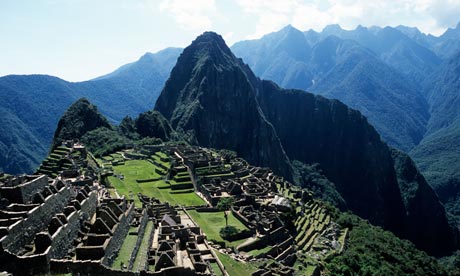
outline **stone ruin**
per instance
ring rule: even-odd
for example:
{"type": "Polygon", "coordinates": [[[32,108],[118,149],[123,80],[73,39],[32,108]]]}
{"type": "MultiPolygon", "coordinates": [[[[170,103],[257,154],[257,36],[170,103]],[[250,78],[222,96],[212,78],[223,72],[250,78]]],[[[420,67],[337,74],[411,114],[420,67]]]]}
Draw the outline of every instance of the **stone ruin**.
{"type": "MultiPolygon", "coordinates": [[[[224,273],[225,269],[208,243],[206,236],[182,207],[175,207],[138,194],[142,208],[135,208],[133,201],[123,198],[114,198],[98,183],[97,168],[89,167],[88,163],[97,164],[96,160],[88,161],[92,157],[81,144],[68,142],[40,169],[50,172],[46,175],[3,176],[0,181],[0,271],[7,271],[17,275],[28,275],[52,273],[77,273],[81,275],[212,275],[224,273]],[[112,267],[127,236],[132,234],[137,235],[136,244],[123,269],[112,267]],[[145,254],[138,267],[133,269],[138,252],[145,254]],[[147,252],[140,252],[142,241],[147,241],[147,252]],[[82,168],[91,173],[81,174],[82,168]]],[[[234,198],[231,214],[250,230],[239,233],[238,239],[253,237],[234,249],[234,257],[245,261],[269,259],[274,261],[259,268],[253,275],[291,275],[295,272],[291,267],[298,258],[298,252],[309,252],[316,249],[326,253],[311,255],[316,258],[327,256],[332,249],[341,249],[336,239],[340,229],[334,228],[329,215],[312,197],[310,193],[295,186],[275,175],[269,169],[252,166],[242,159],[219,154],[212,150],[182,145],[156,145],[142,149],[147,156],[160,150],[168,154],[169,158],[161,156],[156,160],[151,160],[159,169],[164,177],[174,182],[174,186],[193,188],[208,202],[208,209],[214,209],[222,198],[234,198]],[[288,230],[280,214],[296,213],[295,230],[288,230]],[[172,163],[171,168],[160,165],[167,161],[172,163]],[[267,248],[253,256],[248,253],[267,248]]]]}

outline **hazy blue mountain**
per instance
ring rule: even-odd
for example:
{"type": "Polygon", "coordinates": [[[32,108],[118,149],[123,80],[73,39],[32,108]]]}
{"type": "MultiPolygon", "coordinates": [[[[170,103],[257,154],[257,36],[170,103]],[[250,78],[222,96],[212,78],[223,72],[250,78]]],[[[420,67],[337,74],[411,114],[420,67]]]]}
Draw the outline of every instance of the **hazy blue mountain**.
{"type": "Polygon", "coordinates": [[[448,59],[460,51],[460,21],[455,28],[448,28],[442,35],[438,36],[434,36],[430,34],[426,34],[422,33],[416,28],[411,28],[403,26],[399,26],[396,28],[421,45],[430,49],[440,57],[443,59],[448,59]]]}
{"type": "Polygon", "coordinates": [[[427,48],[421,45],[397,29],[390,27],[381,28],[377,27],[367,28],[360,26],[355,29],[350,31],[341,29],[339,25],[333,25],[325,28],[319,35],[323,38],[332,35],[345,39],[349,39],[354,41],[366,48],[372,51],[384,62],[394,68],[406,77],[415,83],[420,83],[441,63],[441,59],[434,53],[427,48]]]}
{"type": "MultiPolygon", "coordinates": [[[[345,31],[337,25],[330,25],[321,33],[310,31],[304,33],[305,40],[301,38],[301,32],[289,25],[280,31],[267,35],[260,39],[240,42],[235,44],[232,48],[236,55],[242,58],[258,76],[275,81],[283,87],[304,89],[328,97],[338,99],[362,112],[376,128],[385,140],[392,145],[406,151],[411,149],[422,139],[428,118],[428,107],[416,84],[410,81],[388,61],[393,60],[405,60],[396,55],[397,49],[417,49],[421,47],[399,32],[393,29],[367,28],[359,27],[353,31],[345,31]],[[388,42],[389,46],[380,46],[385,37],[389,37],[395,32],[394,42],[388,42]],[[285,45],[293,45],[297,48],[305,49],[294,54],[289,53],[290,48],[285,45]],[[363,44],[374,47],[373,49],[365,48],[363,44]],[[386,55],[392,49],[394,55],[386,55]],[[336,35],[348,38],[343,40],[336,35]],[[382,59],[384,55],[388,56],[387,60],[382,59]]],[[[401,63],[402,68],[409,65],[401,63]]],[[[435,63],[438,59],[434,55],[435,63]]]]}
{"type": "Polygon", "coordinates": [[[258,79],[245,63],[236,58],[219,35],[207,31],[195,40],[182,52],[154,108],[169,120],[174,130],[187,134],[190,141],[206,147],[230,149],[257,165],[268,166],[288,179],[292,178],[291,160],[298,160],[306,164],[318,163],[327,179],[332,181],[349,209],[376,224],[381,225],[414,242],[421,248],[435,255],[441,255],[451,251],[455,246],[453,231],[448,224],[444,208],[439,202],[436,195],[418,171],[409,157],[403,154],[393,156],[389,147],[381,141],[380,136],[361,113],[336,100],[331,100],[299,90],[285,90],[272,82],[258,79]],[[422,225],[426,222],[436,227],[418,228],[416,232],[413,225],[422,225]],[[433,206],[428,211],[426,206],[433,206]]]}
{"type": "Polygon", "coordinates": [[[232,47],[232,51],[238,56],[242,58],[260,78],[273,80],[283,87],[289,88],[306,89],[312,85],[313,75],[308,67],[308,61],[311,55],[311,47],[302,32],[289,25],[279,31],[266,35],[263,39],[238,42],[232,47]]]}
{"type": "MultiPolygon", "coordinates": [[[[342,41],[334,37],[328,37],[318,44],[318,48],[322,50],[329,48],[340,57],[333,60],[334,66],[317,81],[309,90],[329,98],[339,99],[349,106],[361,111],[375,127],[385,141],[398,148],[407,151],[417,145],[423,137],[429,116],[427,103],[421,93],[409,82],[392,68],[381,61],[372,53],[356,46],[348,45],[347,41],[342,41]],[[324,47],[323,44],[331,45],[335,43],[335,47],[324,47]]],[[[333,56],[326,53],[325,56],[333,56]]]]}
{"type": "Polygon", "coordinates": [[[458,53],[448,60],[429,78],[425,84],[425,92],[430,108],[431,117],[428,126],[428,133],[431,133],[448,125],[460,118],[460,50],[458,53]]]}
{"type": "Polygon", "coordinates": [[[445,204],[449,211],[455,215],[460,222],[460,52],[450,59],[446,61],[432,77],[426,82],[426,94],[430,107],[431,117],[428,124],[428,130],[426,135],[419,145],[412,150],[411,154],[426,177],[429,182],[435,189],[445,204]]]}
{"type": "Polygon", "coordinates": [[[2,121],[0,125],[4,134],[0,140],[0,149],[3,157],[0,161],[0,169],[12,173],[32,172],[46,155],[51,143],[57,120],[71,104],[83,96],[99,106],[101,112],[113,123],[118,123],[127,115],[135,117],[140,113],[152,108],[181,50],[174,48],[169,48],[154,54],[148,52],[137,61],[122,67],[110,74],[89,81],[73,83],[55,77],[43,75],[11,75],[0,78],[0,95],[2,99],[0,106],[2,113],[2,121]],[[31,146],[31,143],[25,141],[38,141],[37,146],[31,146]]]}

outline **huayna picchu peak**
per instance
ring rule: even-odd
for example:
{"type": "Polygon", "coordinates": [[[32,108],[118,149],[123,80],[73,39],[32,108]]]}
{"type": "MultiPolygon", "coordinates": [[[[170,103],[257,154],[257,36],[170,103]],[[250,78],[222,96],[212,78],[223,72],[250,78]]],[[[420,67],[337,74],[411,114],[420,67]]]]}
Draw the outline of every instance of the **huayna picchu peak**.
{"type": "MultiPolygon", "coordinates": [[[[333,276],[337,275],[460,276],[460,259],[460,108],[460,23],[453,25],[451,18],[430,3],[409,5],[393,2],[376,7],[348,1],[345,13],[360,11],[362,22],[353,29],[350,15],[336,17],[344,2],[327,5],[298,1],[294,3],[266,1],[221,1],[196,2],[166,1],[116,4],[104,8],[103,25],[99,13],[88,13],[83,21],[65,25],[69,18],[77,19],[82,10],[72,0],[65,12],[59,3],[35,4],[35,9],[9,9],[20,4],[9,4],[4,22],[20,18],[37,19],[43,8],[65,16],[51,26],[45,22],[56,17],[40,17],[40,25],[25,27],[22,20],[16,20],[13,28],[7,28],[2,63],[12,75],[0,76],[0,275],[159,276],[333,276]],[[382,10],[392,10],[392,17],[409,8],[417,11],[418,20],[425,19],[423,26],[367,26],[365,18],[372,14],[374,21],[382,21],[382,10]],[[73,30],[59,35],[61,43],[49,44],[48,30],[73,30]],[[11,34],[12,30],[23,30],[20,46],[11,34]],[[36,60],[27,58],[32,44],[40,54],[36,60]],[[41,58],[39,74],[19,75],[36,67],[41,58]],[[282,23],[285,27],[271,33],[260,33],[282,23]],[[39,33],[41,43],[25,43],[39,33]],[[219,29],[220,34],[211,30],[196,34],[206,26],[219,29]],[[428,30],[447,30],[442,34],[424,33],[428,30]],[[66,68],[58,68],[57,62],[66,61],[66,68]],[[34,10],[29,14],[15,14],[21,10],[34,10]],[[60,77],[49,76],[48,72],[58,72],[60,77]],[[80,62],[91,60],[83,69],[80,62]],[[119,68],[107,73],[106,67],[119,68]],[[20,60],[12,60],[20,52],[20,60]]],[[[416,25],[411,11],[403,14],[416,25]]],[[[458,7],[446,2],[453,15],[458,7]]],[[[90,9],[99,12],[97,0],[90,9]]]]}
{"type": "MultiPolygon", "coordinates": [[[[443,219],[437,222],[437,229],[444,234],[433,233],[427,234],[437,240],[437,247],[425,240],[412,238],[404,222],[408,219],[424,223],[436,218],[425,214],[409,212],[403,203],[403,195],[399,187],[393,159],[389,147],[381,141],[377,132],[358,111],[349,108],[337,100],[331,100],[298,90],[285,90],[271,82],[258,79],[242,61],[234,56],[219,35],[207,32],[197,38],[189,47],[185,48],[158,98],[155,108],[169,120],[176,131],[185,133],[191,141],[196,141],[200,146],[233,150],[252,163],[262,166],[267,166],[288,179],[293,179],[291,161],[297,160],[306,164],[319,163],[326,177],[333,182],[350,210],[376,224],[391,230],[402,237],[415,241],[420,248],[437,255],[449,252],[455,248],[454,237],[455,230],[450,227],[443,211],[443,219]]],[[[443,208],[435,197],[429,204],[443,208]]],[[[423,185],[434,194],[425,181],[418,184],[423,185]]],[[[419,232],[424,232],[426,228],[420,228],[419,232]]]]}

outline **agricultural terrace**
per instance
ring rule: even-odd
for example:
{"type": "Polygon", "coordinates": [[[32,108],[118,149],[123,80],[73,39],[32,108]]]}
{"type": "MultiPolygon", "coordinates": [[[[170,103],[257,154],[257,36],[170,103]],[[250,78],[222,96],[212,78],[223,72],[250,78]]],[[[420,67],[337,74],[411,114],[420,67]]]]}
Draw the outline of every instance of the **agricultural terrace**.
{"type": "MultiPolygon", "coordinates": [[[[125,195],[126,197],[135,201],[136,206],[140,207],[141,203],[136,194],[141,193],[149,197],[154,197],[163,202],[167,202],[173,205],[193,206],[206,204],[194,191],[193,188],[171,190],[171,185],[175,185],[174,181],[169,183],[164,180],[165,174],[159,174],[163,169],[158,167],[155,163],[150,160],[127,160],[119,162],[112,162],[113,176],[108,176],[108,180],[113,188],[115,188],[117,192],[120,196],[125,195]]],[[[114,160],[119,161],[124,159],[119,155],[111,156],[114,160]]],[[[104,157],[101,161],[106,163],[108,158],[104,157]]],[[[162,163],[169,168],[170,164],[163,162],[162,163]]]]}

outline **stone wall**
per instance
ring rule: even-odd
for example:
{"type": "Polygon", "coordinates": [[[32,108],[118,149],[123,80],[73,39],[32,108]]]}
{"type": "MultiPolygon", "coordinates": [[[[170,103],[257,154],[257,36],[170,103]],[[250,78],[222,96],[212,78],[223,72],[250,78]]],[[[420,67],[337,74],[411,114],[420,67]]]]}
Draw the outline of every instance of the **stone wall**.
{"type": "Polygon", "coordinates": [[[12,225],[8,229],[8,235],[0,240],[3,248],[7,249],[11,252],[16,254],[27,244],[31,243],[36,233],[46,228],[54,216],[58,213],[62,212],[73,192],[70,188],[64,186],[55,194],[53,194],[46,198],[45,202],[28,212],[28,217],[12,225]]]}
{"type": "Polygon", "coordinates": [[[99,276],[168,276],[197,276],[198,274],[194,271],[189,268],[181,267],[172,267],[161,270],[163,271],[155,272],[145,271],[137,272],[126,270],[115,270],[105,265],[101,265],[98,261],[80,261],[62,260],[58,260],[52,259],[50,262],[50,268],[51,272],[56,273],[64,274],[65,273],[72,273],[73,275],[88,276],[98,275],[99,276]]]}
{"type": "Polygon", "coordinates": [[[4,251],[0,253],[1,260],[0,265],[0,271],[7,271],[16,275],[32,275],[43,274],[49,271],[49,249],[44,252],[45,253],[29,256],[18,256],[7,251],[4,251]]]}
{"type": "Polygon", "coordinates": [[[139,248],[144,238],[145,234],[149,235],[151,233],[145,233],[145,231],[148,221],[148,217],[147,210],[143,209],[141,222],[140,223],[138,230],[138,236],[135,247],[134,248],[132,252],[128,266],[128,270],[132,270],[134,263],[136,257],[139,250],[139,248]]]}
{"type": "Polygon", "coordinates": [[[116,228],[106,249],[104,258],[101,263],[110,267],[117,255],[130,228],[130,224],[133,218],[134,214],[134,203],[129,201],[127,210],[124,213],[116,228]]]}
{"type": "Polygon", "coordinates": [[[284,227],[280,227],[266,235],[250,243],[243,246],[239,246],[236,248],[240,251],[243,251],[248,252],[254,249],[259,249],[267,246],[268,245],[278,241],[285,240],[289,238],[289,234],[285,232],[287,231],[284,227]]]}
{"type": "Polygon", "coordinates": [[[50,258],[62,258],[66,256],[68,252],[73,246],[72,241],[76,238],[81,225],[82,220],[88,219],[94,214],[96,210],[97,200],[97,191],[92,191],[89,195],[81,204],[81,210],[71,213],[67,218],[67,224],[64,225],[53,234],[52,239],[50,258]]]}
{"type": "MultiPolygon", "coordinates": [[[[32,197],[35,193],[40,192],[48,185],[48,177],[45,175],[41,175],[27,182],[10,187],[0,187],[0,193],[1,197],[7,198],[11,202],[26,203],[32,200],[32,197]]],[[[29,179],[32,177],[28,177],[29,179]]]]}

